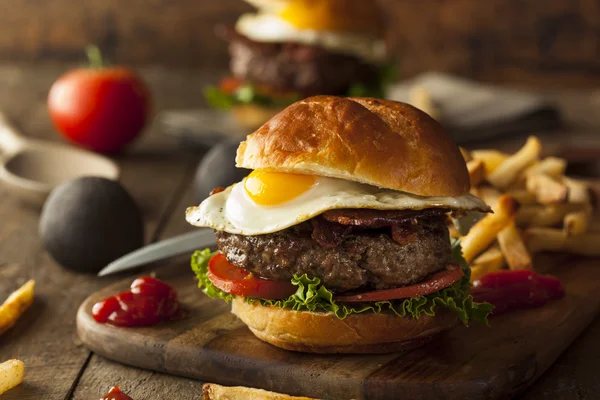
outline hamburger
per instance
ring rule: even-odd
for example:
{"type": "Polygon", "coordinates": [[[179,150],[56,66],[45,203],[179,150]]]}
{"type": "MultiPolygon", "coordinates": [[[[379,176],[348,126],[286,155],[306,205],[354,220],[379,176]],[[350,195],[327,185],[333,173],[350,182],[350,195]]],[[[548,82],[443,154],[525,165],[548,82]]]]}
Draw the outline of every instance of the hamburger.
{"type": "Polygon", "coordinates": [[[217,31],[229,44],[231,76],[223,79],[218,87],[211,87],[206,90],[206,98],[213,107],[231,109],[237,119],[244,127],[254,130],[276,113],[297,100],[313,95],[326,94],[331,95],[384,97],[384,87],[393,77],[393,68],[388,64],[385,44],[383,38],[383,23],[380,11],[375,1],[353,0],[246,0],[257,8],[257,12],[245,14],[240,17],[234,27],[223,27],[217,31]]]}
{"type": "Polygon", "coordinates": [[[294,103],[247,137],[238,147],[236,161],[238,167],[253,170],[244,180],[225,189],[219,188],[198,206],[187,209],[186,218],[191,225],[215,228],[218,251],[205,250],[193,254],[192,267],[205,294],[232,302],[232,310],[259,339],[288,350],[321,353],[373,353],[395,351],[423,344],[460,321],[466,324],[473,320],[485,322],[492,307],[486,303],[474,303],[469,293],[469,269],[461,254],[460,247],[451,241],[448,228],[449,216],[457,217],[469,211],[490,212],[489,207],[470,193],[469,175],[459,149],[439,123],[421,111],[407,104],[379,99],[317,96],[294,103]]]}

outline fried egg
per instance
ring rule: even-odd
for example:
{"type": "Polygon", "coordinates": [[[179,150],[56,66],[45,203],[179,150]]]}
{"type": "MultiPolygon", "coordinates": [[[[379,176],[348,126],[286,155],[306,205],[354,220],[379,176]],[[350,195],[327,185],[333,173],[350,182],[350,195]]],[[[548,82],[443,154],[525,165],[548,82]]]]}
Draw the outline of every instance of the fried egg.
{"type": "Polygon", "coordinates": [[[328,210],[346,208],[362,208],[384,210],[423,209],[436,207],[467,211],[471,210],[488,211],[489,207],[475,196],[468,194],[457,197],[422,197],[399,191],[390,190],[346,180],[326,177],[255,170],[241,182],[234,184],[223,191],[209,197],[196,207],[190,207],[186,213],[186,220],[194,226],[208,227],[233,234],[250,235],[258,235],[276,232],[310,219],[328,210]]]}
{"type": "Polygon", "coordinates": [[[300,29],[276,14],[264,13],[259,12],[255,14],[244,14],[238,20],[235,27],[237,32],[255,41],[262,42],[294,42],[322,47],[335,52],[350,54],[373,63],[380,63],[386,59],[386,49],[384,41],[370,35],[357,33],[307,29],[300,29]]]}

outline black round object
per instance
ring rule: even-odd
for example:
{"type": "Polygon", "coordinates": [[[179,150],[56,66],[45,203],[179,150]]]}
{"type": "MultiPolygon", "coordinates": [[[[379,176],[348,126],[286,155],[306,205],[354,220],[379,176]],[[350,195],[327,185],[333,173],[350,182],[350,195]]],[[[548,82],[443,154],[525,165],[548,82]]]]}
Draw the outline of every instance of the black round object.
{"type": "Polygon", "coordinates": [[[224,142],[217,145],[210,150],[199,164],[196,173],[194,181],[195,191],[195,196],[198,203],[205,199],[214,188],[219,187],[227,187],[234,183],[241,181],[250,171],[246,169],[235,168],[235,158],[236,152],[239,142],[224,142]]]}
{"type": "Polygon", "coordinates": [[[116,181],[95,177],[83,177],[60,185],[51,192],[43,207],[39,227],[40,235],[47,250],[58,263],[66,268],[82,272],[96,272],[114,260],[142,246],[144,242],[144,226],[141,213],[135,202],[125,189],[116,181]]]}

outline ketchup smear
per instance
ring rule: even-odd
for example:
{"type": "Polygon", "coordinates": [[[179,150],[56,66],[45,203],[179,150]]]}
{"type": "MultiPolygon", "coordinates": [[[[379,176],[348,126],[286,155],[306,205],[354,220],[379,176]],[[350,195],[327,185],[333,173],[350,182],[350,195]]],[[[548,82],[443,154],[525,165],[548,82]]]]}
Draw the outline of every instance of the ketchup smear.
{"type": "Polygon", "coordinates": [[[108,393],[99,400],[133,400],[133,399],[121,391],[119,387],[117,386],[113,386],[108,393]]]}
{"type": "Polygon", "coordinates": [[[499,314],[517,309],[542,306],[552,300],[562,298],[565,293],[564,289],[559,279],[555,277],[547,275],[541,275],[529,270],[516,270],[514,271],[499,271],[486,274],[478,280],[474,282],[471,291],[475,301],[480,302],[486,301],[495,306],[493,314],[499,314]]]}
{"type": "Polygon", "coordinates": [[[135,279],[132,283],[130,290],[96,303],[93,307],[92,314],[95,320],[100,323],[108,323],[113,325],[125,327],[146,326],[155,325],[162,321],[172,319],[180,309],[175,290],[164,282],[148,276],[135,279]]]}

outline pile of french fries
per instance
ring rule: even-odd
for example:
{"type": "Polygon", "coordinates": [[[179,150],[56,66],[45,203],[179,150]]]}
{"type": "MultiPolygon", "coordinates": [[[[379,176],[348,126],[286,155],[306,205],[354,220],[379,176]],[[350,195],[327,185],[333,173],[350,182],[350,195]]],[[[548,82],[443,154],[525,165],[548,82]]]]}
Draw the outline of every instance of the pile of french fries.
{"type": "MultiPolygon", "coordinates": [[[[528,138],[524,146],[514,154],[508,154],[495,150],[479,150],[469,151],[461,149],[469,171],[471,182],[471,193],[479,197],[493,208],[494,214],[488,214],[473,225],[469,233],[461,237],[464,258],[471,263],[473,281],[484,274],[507,267],[512,270],[533,269],[532,255],[538,252],[564,252],[592,256],[600,255],[600,231],[593,231],[592,224],[594,211],[590,189],[586,183],[565,176],[566,160],[555,157],[541,158],[541,142],[534,136],[528,138]]],[[[460,236],[456,230],[453,235],[460,236]]]]}
{"type": "MultiPolygon", "coordinates": [[[[20,317],[31,305],[34,299],[34,295],[35,281],[31,280],[23,285],[9,296],[0,306],[0,335],[14,326],[20,317]]],[[[22,383],[24,378],[24,364],[21,360],[12,359],[0,364],[0,395],[22,383]]]]}

